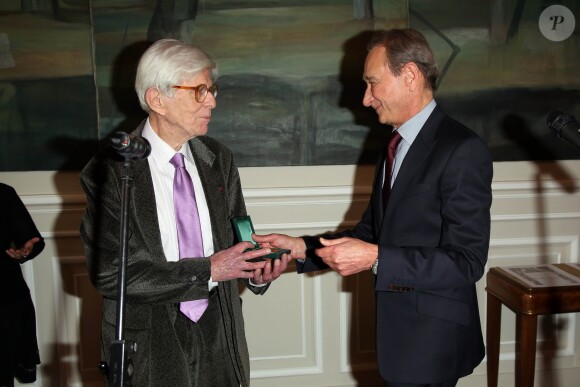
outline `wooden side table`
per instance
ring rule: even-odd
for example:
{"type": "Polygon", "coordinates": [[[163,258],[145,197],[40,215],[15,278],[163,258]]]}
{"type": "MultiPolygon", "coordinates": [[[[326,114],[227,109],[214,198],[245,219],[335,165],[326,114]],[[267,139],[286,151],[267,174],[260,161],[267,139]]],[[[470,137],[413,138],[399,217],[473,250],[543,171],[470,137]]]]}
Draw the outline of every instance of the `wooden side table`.
{"type": "MultiPolygon", "coordinates": [[[[501,326],[501,307],[503,303],[516,314],[516,347],[515,370],[515,387],[533,387],[534,381],[537,326],[537,315],[576,312],[580,312],[580,285],[535,286],[518,277],[512,270],[519,267],[492,267],[487,274],[487,330],[486,334],[487,348],[487,367],[488,387],[497,387],[498,375],[500,334],[501,326]]],[[[539,265],[535,268],[549,267],[559,269],[575,277],[580,282],[580,269],[564,264],[539,265]]]]}

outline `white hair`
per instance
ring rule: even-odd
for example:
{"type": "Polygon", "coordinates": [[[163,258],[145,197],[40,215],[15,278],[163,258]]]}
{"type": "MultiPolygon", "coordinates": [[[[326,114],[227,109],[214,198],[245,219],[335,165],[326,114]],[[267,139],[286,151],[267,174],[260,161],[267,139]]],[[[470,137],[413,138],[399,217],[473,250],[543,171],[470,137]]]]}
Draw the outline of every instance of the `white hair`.
{"type": "Polygon", "coordinates": [[[145,99],[145,95],[148,89],[155,88],[165,95],[173,96],[173,90],[171,86],[178,85],[186,78],[191,78],[207,69],[211,71],[212,80],[217,79],[217,65],[212,57],[199,48],[179,41],[174,39],[163,39],[157,41],[145,51],[140,60],[138,65],[135,83],[135,89],[142,109],[149,113],[150,109],[145,99]]]}

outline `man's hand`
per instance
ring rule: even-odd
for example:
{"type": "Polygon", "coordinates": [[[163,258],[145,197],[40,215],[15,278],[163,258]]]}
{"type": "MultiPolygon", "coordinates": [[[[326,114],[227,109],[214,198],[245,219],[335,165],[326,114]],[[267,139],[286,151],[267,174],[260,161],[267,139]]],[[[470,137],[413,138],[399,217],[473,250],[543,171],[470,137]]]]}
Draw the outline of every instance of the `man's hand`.
{"type": "Polygon", "coordinates": [[[323,259],[326,264],[343,276],[355,274],[369,269],[378,257],[378,245],[373,244],[349,237],[344,237],[337,239],[330,240],[328,239],[320,238],[320,241],[324,247],[317,249],[316,254],[323,259]]]}
{"type": "Polygon", "coordinates": [[[6,250],[6,252],[11,258],[19,260],[20,259],[26,259],[32,250],[34,246],[34,244],[40,241],[40,238],[36,237],[34,237],[25,243],[20,249],[16,249],[12,248],[6,250]]]}
{"type": "Polygon", "coordinates": [[[278,278],[286,269],[290,258],[287,254],[283,254],[280,259],[265,259],[266,264],[263,269],[258,269],[254,271],[254,275],[251,279],[251,283],[255,285],[260,285],[269,283],[278,278]]]}
{"type": "Polygon", "coordinates": [[[282,234],[277,234],[273,233],[273,234],[262,235],[252,234],[253,240],[261,244],[262,247],[270,248],[273,247],[291,250],[291,252],[289,259],[302,259],[306,258],[306,244],[302,238],[292,237],[282,234]]]}
{"type": "Polygon", "coordinates": [[[255,271],[263,269],[267,262],[263,261],[257,262],[248,262],[246,261],[270,253],[269,248],[244,252],[247,248],[252,248],[255,246],[250,242],[241,242],[227,249],[217,252],[211,256],[211,277],[213,281],[218,282],[241,278],[253,278],[255,271]]]}

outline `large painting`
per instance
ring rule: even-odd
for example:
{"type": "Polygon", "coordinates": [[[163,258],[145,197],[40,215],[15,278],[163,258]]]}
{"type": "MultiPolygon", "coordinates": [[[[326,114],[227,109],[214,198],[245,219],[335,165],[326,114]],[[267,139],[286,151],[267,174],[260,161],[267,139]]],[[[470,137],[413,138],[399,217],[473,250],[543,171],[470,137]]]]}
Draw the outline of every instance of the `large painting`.
{"type": "Polygon", "coordinates": [[[94,80],[94,69],[89,5],[86,0],[72,2],[45,0],[2,0],[0,6],[0,171],[43,170],[71,169],[80,167],[94,149],[97,138],[97,97],[94,80]]]}
{"type": "Polygon", "coordinates": [[[219,71],[217,108],[213,111],[209,134],[221,140],[232,149],[240,166],[260,166],[346,164],[373,162],[383,143],[385,128],[378,127],[374,113],[362,106],[362,68],[366,49],[365,40],[374,28],[405,27],[408,19],[408,3],[400,0],[379,2],[368,0],[157,0],[148,7],[134,8],[93,7],[93,17],[101,119],[100,132],[102,137],[114,130],[131,130],[142,118],[132,88],[133,68],[145,41],[153,41],[163,38],[174,38],[192,43],[204,49],[217,59],[219,71]]]}
{"type": "MultiPolygon", "coordinates": [[[[321,165],[374,163],[389,129],[378,124],[374,111],[362,106],[363,87],[362,70],[368,37],[374,29],[412,26],[424,32],[435,51],[443,69],[436,100],[454,117],[476,130],[488,143],[496,161],[569,159],[578,157],[578,151],[557,139],[546,130],[545,117],[555,109],[579,114],[579,77],[575,74],[580,54],[577,31],[561,42],[544,38],[538,26],[539,14],[554,2],[517,0],[472,0],[468,6],[461,0],[227,0],[3,0],[0,9],[0,171],[37,170],[79,170],[107,141],[107,137],[116,130],[131,131],[144,117],[133,90],[134,72],[138,58],[151,41],[167,37],[188,41],[205,49],[218,61],[220,90],[209,133],[233,149],[239,166],[321,165]]],[[[577,1],[557,1],[575,14],[577,1]]]]}
{"type": "Polygon", "coordinates": [[[578,159],[580,155],[580,149],[576,149],[555,136],[547,127],[547,118],[556,111],[580,115],[580,77],[577,72],[580,61],[580,36],[574,15],[580,15],[580,3],[576,0],[549,1],[539,0],[437,0],[433,1],[409,0],[409,25],[424,33],[435,50],[442,72],[437,93],[437,100],[447,112],[474,130],[487,141],[495,161],[578,159]]]}

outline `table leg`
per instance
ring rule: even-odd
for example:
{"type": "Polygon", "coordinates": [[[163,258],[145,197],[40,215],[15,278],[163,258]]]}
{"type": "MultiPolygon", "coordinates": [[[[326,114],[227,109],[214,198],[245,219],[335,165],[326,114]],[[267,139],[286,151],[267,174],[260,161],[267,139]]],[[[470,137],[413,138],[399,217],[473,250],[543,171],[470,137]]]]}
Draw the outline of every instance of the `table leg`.
{"type": "Polygon", "coordinates": [[[497,387],[498,379],[499,351],[501,324],[501,309],[502,303],[498,298],[489,293],[487,295],[487,316],[486,331],[487,353],[487,387],[497,387]]]}
{"type": "Polygon", "coordinates": [[[516,351],[515,378],[516,386],[521,387],[533,387],[534,383],[535,362],[536,350],[537,322],[537,315],[528,315],[516,313],[516,351]]]}

